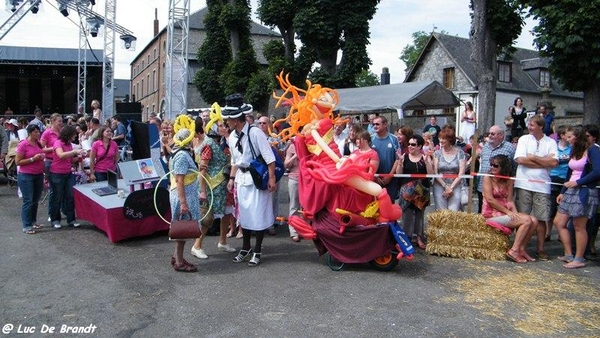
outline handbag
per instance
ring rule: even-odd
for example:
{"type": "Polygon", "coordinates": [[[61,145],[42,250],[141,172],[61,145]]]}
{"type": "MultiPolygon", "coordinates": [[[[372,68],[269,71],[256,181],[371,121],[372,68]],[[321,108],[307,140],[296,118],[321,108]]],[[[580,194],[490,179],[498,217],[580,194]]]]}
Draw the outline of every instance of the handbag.
{"type": "Polygon", "coordinates": [[[420,179],[419,179],[408,182],[400,187],[400,194],[403,200],[410,203],[414,205],[418,208],[422,210],[429,204],[430,200],[430,189],[424,186],[420,179]]]}
{"type": "Polygon", "coordinates": [[[469,200],[469,190],[470,186],[468,184],[464,184],[464,182],[461,187],[461,205],[467,205],[469,200]]]}
{"type": "Polygon", "coordinates": [[[197,220],[193,220],[190,213],[186,214],[190,216],[190,220],[183,220],[185,214],[180,214],[178,219],[171,222],[169,233],[169,239],[192,239],[199,238],[201,234],[200,229],[200,225],[197,220]]]}
{"type": "MultiPolygon", "coordinates": [[[[269,175],[268,166],[262,156],[263,155],[256,156],[256,154],[251,141],[248,137],[248,141],[253,158],[253,160],[248,168],[247,168],[250,172],[254,184],[257,189],[262,190],[267,190],[268,186],[269,175]]],[[[272,146],[271,149],[275,158],[275,174],[276,182],[279,182],[285,171],[283,163],[276,150],[272,146]]]]}

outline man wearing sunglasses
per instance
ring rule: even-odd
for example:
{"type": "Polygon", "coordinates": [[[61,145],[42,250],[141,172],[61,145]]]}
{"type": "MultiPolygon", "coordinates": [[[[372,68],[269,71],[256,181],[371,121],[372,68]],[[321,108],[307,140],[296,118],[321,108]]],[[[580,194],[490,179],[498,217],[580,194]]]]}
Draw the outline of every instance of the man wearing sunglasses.
{"type": "MultiPolygon", "coordinates": [[[[372,136],[372,147],[377,152],[380,161],[377,172],[379,174],[395,174],[394,164],[396,161],[396,152],[399,148],[398,138],[388,132],[388,120],[383,116],[377,116],[373,121],[373,127],[375,132],[372,136]]],[[[383,177],[376,177],[375,181],[387,190],[388,194],[393,202],[398,198],[399,180],[391,176],[385,176],[383,177]]]]}
{"type": "MultiPolygon", "coordinates": [[[[480,156],[480,165],[479,172],[483,174],[488,174],[490,170],[490,162],[491,158],[497,155],[504,155],[511,159],[514,157],[515,149],[511,143],[505,141],[505,137],[503,128],[497,125],[490,127],[488,141],[482,148],[480,156]]],[[[483,201],[483,181],[482,177],[479,177],[477,186],[479,210],[481,213],[483,201]]]]}

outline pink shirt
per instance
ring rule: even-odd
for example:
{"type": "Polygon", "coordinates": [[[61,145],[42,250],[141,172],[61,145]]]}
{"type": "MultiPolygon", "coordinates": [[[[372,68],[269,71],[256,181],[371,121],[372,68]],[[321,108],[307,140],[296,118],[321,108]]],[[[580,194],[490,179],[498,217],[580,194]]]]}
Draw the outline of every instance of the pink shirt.
{"type": "MultiPolygon", "coordinates": [[[[59,135],[53,132],[51,128],[47,128],[43,133],[40,139],[41,141],[45,141],[46,147],[53,147],[54,143],[58,140],[59,135]]],[[[46,160],[48,160],[52,161],[54,158],[54,152],[49,152],[47,153],[46,154],[46,160]]]]}
{"type": "MultiPolygon", "coordinates": [[[[23,159],[27,159],[31,158],[36,155],[42,153],[43,155],[43,150],[39,142],[35,145],[31,145],[27,139],[25,139],[19,143],[16,149],[16,153],[22,155],[23,159]]],[[[44,170],[44,162],[40,160],[32,162],[34,163],[29,162],[23,165],[19,165],[19,173],[26,174],[33,174],[31,175],[43,174],[44,170]]]]}
{"type": "Polygon", "coordinates": [[[57,174],[68,174],[72,172],[71,170],[73,157],[71,156],[64,158],[60,158],[56,153],[56,148],[62,148],[62,152],[68,152],[73,150],[72,143],[64,144],[61,140],[57,140],[53,145],[54,159],[50,167],[50,172],[57,174]]]}
{"type": "Polygon", "coordinates": [[[581,176],[585,168],[585,166],[587,162],[587,154],[585,154],[581,159],[577,160],[573,158],[568,162],[569,167],[572,171],[572,173],[569,181],[574,182],[581,178],[581,176]]]}
{"type": "Polygon", "coordinates": [[[97,172],[104,173],[109,170],[116,171],[116,166],[114,161],[116,153],[118,152],[118,147],[115,141],[110,141],[110,144],[108,148],[108,154],[107,154],[102,141],[98,140],[92,144],[91,150],[96,154],[95,160],[94,171],[97,172]]]}

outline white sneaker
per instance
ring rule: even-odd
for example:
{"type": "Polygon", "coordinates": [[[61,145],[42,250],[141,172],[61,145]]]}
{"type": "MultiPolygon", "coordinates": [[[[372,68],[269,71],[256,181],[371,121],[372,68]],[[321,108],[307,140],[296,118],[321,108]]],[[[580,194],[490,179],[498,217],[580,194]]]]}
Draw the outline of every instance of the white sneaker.
{"type": "Polygon", "coordinates": [[[200,259],[208,259],[208,256],[203,249],[196,249],[196,248],[192,246],[191,250],[191,254],[196,257],[200,259]]]}
{"type": "Polygon", "coordinates": [[[51,225],[54,227],[52,228],[59,229],[62,227],[60,223],[55,223],[51,225]]]}
{"type": "Polygon", "coordinates": [[[230,253],[236,252],[238,250],[232,247],[228,245],[230,244],[224,244],[218,243],[218,250],[230,253]]]}
{"type": "Polygon", "coordinates": [[[80,226],[80,223],[72,222],[74,223],[70,223],[69,225],[70,227],[74,227],[76,228],[80,226]]]}

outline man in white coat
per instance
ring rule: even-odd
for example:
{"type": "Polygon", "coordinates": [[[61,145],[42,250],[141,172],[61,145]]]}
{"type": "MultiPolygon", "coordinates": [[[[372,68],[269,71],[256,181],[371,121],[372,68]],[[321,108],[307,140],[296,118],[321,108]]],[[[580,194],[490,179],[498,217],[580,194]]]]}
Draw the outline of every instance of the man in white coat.
{"type": "Polygon", "coordinates": [[[242,95],[233,93],[226,98],[226,105],[222,110],[222,115],[231,131],[228,141],[231,153],[231,175],[227,187],[229,191],[233,191],[235,185],[239,212],[238,220],[240,223],[243,235],[243,247],[233,261],[237,263],[243,262],[247,257],[251,257],[248,266],[255,266],[260,265],[263,238],[266,231],[274,222],[273,205],[273,194],[276,190],[277,186],[275,175],[275,157],[265,134],[258,128],[251,126],[246,120],[246,115],[252,113],[252,106],[244,103],[242,95]],[[256,156],[262,156],[268,166],[269,178],[267,190],[260,190],[255,187],[252,177],[248,169],[254,158],[250,146],[251,141],[256,156]],[[251,233],[255,232],[255,247],[251,248],[251,233]]]}

